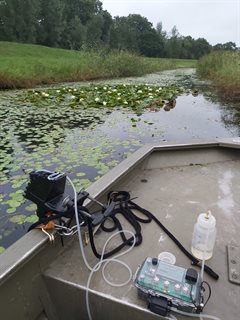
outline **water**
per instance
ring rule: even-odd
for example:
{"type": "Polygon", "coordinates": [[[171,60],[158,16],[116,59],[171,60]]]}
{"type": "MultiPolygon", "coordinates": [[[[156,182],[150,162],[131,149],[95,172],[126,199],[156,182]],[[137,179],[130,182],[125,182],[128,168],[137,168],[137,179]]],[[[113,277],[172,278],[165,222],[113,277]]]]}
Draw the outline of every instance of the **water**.
{"type": "Polygon", "coordinates": [[[194,247],[191,247],[191,251],[195,258],[196,257],[198,259],[202,260],[207,260],[211,258],[213,254],[213,251],[211,250],[205,250],[205,253],[204,250],[205,246],[204,244],[200,245],[199,243],[198,248],[194,247]],[[205,259],[204,258],[205,256],[205,259]]]}
{"type": "MultiPolygon", "coordinates": [[[[121,107],[116,107],[112,109],[104,108],[90,108],[82,110],[75,108],[67,108],[61,107],[57,109],[41,106],[34,107],[26,103],[19,104],[13,103],[12,97],[20,92],[0,92],[0,121],[1,125],[0,144],[0,252],[26,233],[28,226],[37,219],[34,213],[36,208],[29,202],[24,200],[23,195],[28,179],[28,174],[31,170],[41,168],[66,172],[74,182],[78,190],[89,185],[145,143],[159,143],[163,141],[183,142],[192,139],[204,139],[234,137],[239,136],[240,130],[240,103],[223,103],[217,100],[209,86],[197,79],[193,69],[181,70],[167,71],[137,78],[120,79],[108,81],[97,81],[94,85],[106,83],[113,84],[122,83],[151,84],[162,86],[166,84],[175,83],[190,89],[197,88],[199,93],[185,93],[176,99],[176,105],[171,108],[156,110],[146,109],[141,115],[129,109],[121,107]]],[[[73,83],[70,88],[75,88],[88,83],[73,83]]]]}

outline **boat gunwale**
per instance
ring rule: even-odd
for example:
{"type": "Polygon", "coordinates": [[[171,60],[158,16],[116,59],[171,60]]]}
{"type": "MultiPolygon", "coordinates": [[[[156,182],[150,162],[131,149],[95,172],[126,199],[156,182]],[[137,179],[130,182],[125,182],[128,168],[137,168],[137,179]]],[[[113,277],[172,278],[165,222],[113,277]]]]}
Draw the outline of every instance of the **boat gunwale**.
{"type": "MultiPolygon", "coordinates": [[[[186,142],[177,143],[165,142],[161,142],[161,144],[147,144],[140,148],[126,159],[124,160],[85,190],[90,193],[92,197],[97,198],[101,196],[114,183],[125,176],[135,167],[152,153],[158,151],[188,149],[194,149],[214,147],[218,147],[240,149],[240,138],[234,138],[206,140],[193,140],[186,142]]],[[[37,230],[32,230],[17,241],[3,252],[0,256],[0,285],[8,279],[13,274],[25,263],[34,256],[46,246],[48,240],[47,236],[37,230]]],[[[88,206],[91,201],[89,200],[84,203],[88,206]]]]}

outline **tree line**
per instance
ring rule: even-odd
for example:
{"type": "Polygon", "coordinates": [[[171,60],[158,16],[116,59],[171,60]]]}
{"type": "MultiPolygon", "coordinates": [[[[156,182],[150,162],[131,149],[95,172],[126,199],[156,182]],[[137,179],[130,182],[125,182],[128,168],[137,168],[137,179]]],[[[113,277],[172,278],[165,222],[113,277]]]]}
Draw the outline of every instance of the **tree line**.
{"type": "Polygon", "coordinates": [[[232,42],[211,46],[206,39],[202,38],[194,39],[190,36],[181,36],[175,25],[169,34],[164,30],[161,22],[159,22],[155,29],[150,21],[146,18],[138,14],[131,14],[126,17],[112,17],[107,10],[103,9],[101,1],[97,0],[0,0],[0,41],[10,41],[44,45],[52,47],[56,47],[79,50],[88,49],[96,49],[103,48],[109,50],[126,50],[150,57],[182,58],[189,59],[197,59],[213,50],[236,50],[236,44],[232,42]]]}

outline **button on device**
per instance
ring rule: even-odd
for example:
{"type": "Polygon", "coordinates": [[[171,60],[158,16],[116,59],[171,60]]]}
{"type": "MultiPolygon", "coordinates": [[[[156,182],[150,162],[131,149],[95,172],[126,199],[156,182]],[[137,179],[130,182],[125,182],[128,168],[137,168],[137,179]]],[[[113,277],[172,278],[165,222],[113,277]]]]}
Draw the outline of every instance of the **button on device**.
{"type": "Polygon", "coordinates": [[[186,286],[184,286],[182,290],[183,290],[184,294],[188,294],[189,290],[190,289],[186,286]]]}
{"type": "Polygon", "coordinates": [[[152,263],[153,265],[157,265],[158,263],[158,259],[156,258],[152,258],[152,263]]]}
{"type": "Polygon", "coordinates": [[[180,291],[181,287],[181,285],[179,284],[175,284],[174,288],[176,292],[177,291],[180,291]]]}
{"type": "Polygon", "coordinates": [[[152,258],[148,257],[146,261],[147,261],[148,265],[149,264],[152,262],[152,258]]]}
{"type": "Polygon", "coordinates": [[[165,289],[169,288],[170,283],[167,279],[165,282],[164,280],[164,287],[165,289]]]}

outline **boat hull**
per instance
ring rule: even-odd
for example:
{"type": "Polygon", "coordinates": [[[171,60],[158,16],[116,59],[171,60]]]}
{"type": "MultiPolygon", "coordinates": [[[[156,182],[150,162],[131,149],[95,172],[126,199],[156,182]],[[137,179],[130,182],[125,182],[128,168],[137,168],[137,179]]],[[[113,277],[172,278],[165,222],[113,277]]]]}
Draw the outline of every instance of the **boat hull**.
{"type": "MultiPolygon", "coordinates": [[[[240,144],[238,138],[204,142],[200,141],[183,144],[163,144],[158,146],[146,145],[91,186],[88,190],[92,196],[96,197],[101,201],[106,201],[106,196],[109,190],[127,190],[138,204],[151,212],[190,250],[193,227],[200,212],[211,210],[217,221],[217,238],[213,256],[207,263],[221,276],[217,282],[206,275],[204,279],[210,283],[212,290],[212,297],[203,311],[223,319],[238,320],[240,311],[239,300],[240,286],[229,281],[228,276],[227,245],[231,244],[237,246],[240,228],[240,204],[239,200],[240,186],[240,144]]],[[[86,289],[89,272],[85,266],[79,250],[77,238],[67,240],[63,248],[58,238],[52,246],[38,231],[34,230],[16,243],[0,256],[1,266],[0,300],[3,304],[1,312],[5,319],[26,319],[87,319],[86,300],[86,289]]],[[[123,319],[128,316],[137,319],[158,319],[146,307],[146,302],[140,299],[137,291],[132,282],[121,288],[111,287],[104,282],[101,272],[97,272],[91,280],[89,297],[91,313],[94,319],[123,319]]],[[[156,257],[162,251],[172,252],[176,257],[176,264],[185,268],[192,266],[190,261],[155,223],[142,224],[143,243],[122,258],[134,272],[147,256],[156,257]]],[[[117,282],[122,281],[128,276],[120,265],[113,264],[108,266],[108,274],[117,282]]],[[[109,234],[100,231],[95,237],[99,252],[109,234]]],[[[85,250],[88,261],[92,266],[98,262],[88,245],[85,250]]],[[[119,239],[114,239],[110,246],[116,246],[119,239]]],[[[123,226],[129,229],[130,225],[123,220],[123,226]]],[[[95,206],[90,201],[88,205],[90,209],[95,206]]],[[[178,320],[185,317],[177,315],[178,320]]]]}

